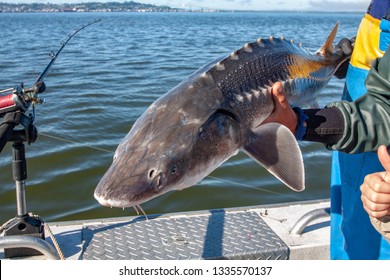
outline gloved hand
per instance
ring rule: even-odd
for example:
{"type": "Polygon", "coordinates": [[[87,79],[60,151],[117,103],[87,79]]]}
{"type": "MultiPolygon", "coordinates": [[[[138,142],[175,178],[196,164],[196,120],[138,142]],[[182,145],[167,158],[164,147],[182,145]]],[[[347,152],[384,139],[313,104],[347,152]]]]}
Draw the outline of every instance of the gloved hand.
{"type": "MultiPolygon", "coordinates": [[[[354,37],[350,39],[346,38],[342,38],[339,42],[335,47],[336,54],[337,53],[342,53],[349,56],[352,54],[353,49],[356,37],[354,37]]],[[[335,78],[342,79],[346,77],[346,75],[348,68],[350,58],[343,62],[334,74],[335,78]]]]}

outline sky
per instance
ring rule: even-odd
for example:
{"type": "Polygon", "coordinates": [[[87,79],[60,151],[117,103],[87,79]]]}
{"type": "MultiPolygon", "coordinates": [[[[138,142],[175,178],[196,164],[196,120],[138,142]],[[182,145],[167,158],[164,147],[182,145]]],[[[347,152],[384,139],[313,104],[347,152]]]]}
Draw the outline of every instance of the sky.
{"type": "MultiPolygon", "coordinates": [[[[295,10],[300,11],[304,10],[345,11],[355,11],[362,12],[366,10],[371,0],[359,0],[355,1],[351,0],[341,0],[337,1],[333,0],[195,0],[191,1],[187,0],[134,0],[132,1],[143,3],[159,5],[167,5],[176,8],[185,8],[198,9],[203,8],[231,10],[256,10],[260,11],[273,10],[295,10]]],[[[106,2],[113,1],[124,2],[124,0],[0,0],[0,2],[15,3],[33,3],[40,2],[44,3],[48,2],[53,3],[70,3],[93,2],[106,2]]]]}

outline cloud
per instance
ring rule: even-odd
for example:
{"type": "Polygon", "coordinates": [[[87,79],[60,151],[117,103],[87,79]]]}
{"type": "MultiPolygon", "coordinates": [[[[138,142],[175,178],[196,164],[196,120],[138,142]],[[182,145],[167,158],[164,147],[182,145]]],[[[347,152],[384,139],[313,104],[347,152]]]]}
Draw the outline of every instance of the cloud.
{"type": "Polygon", "coordinates": [[[370,2],[369,0],[363,1],[339,1],[319,0],[310,0],[312,1],[308,1],[309,8],[307,9],[311,10],[322,11],[324,10],[329,11],[363,11],[367,10],[368,7],[370,2]]]}

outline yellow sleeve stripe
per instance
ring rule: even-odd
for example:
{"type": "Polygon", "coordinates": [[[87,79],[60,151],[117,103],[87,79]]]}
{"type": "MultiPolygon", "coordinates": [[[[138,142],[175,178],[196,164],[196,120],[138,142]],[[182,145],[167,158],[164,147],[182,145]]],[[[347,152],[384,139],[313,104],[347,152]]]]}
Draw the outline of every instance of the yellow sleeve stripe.
{"type": "Polygon", "coordinates": [[[360,24],[356,39],[353,53],[350,62],[352,66],[363,69],[369,70],[372,61],[378,57],[383,56],[384,52],[380,51],[379,49],[380,27],[379,29],[380,20],[375,18],[368,14],[366,14],[362,20],[360,24]]]}

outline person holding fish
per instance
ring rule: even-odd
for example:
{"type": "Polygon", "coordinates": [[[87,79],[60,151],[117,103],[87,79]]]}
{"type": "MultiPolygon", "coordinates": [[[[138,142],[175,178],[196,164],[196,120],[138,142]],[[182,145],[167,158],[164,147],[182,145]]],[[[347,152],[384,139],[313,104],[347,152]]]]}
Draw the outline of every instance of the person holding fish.
{"type": "MultiPolygon", "coordinates": [[[[325,43],[316,53],[311,53],[295,43],[284,38],[260,38],[221,58],[207,63],[152,103],[136,121],[129,132],[117,147],[112,163],[95,188],[94,196],[101,205],[113,207],[132,207],[142,212],[141,204],[171,191],[184,189],[193,186],[238,152],[243,151],[287,186],[296,191],[303,191],[305,187],[304,165],[300,148],[295,140],[296,136],[307,140],[311,137],[324,142],[328,139],[330,149],[354,153],[376,149],[379,142],[389,137],[386,128],[390,121],[385,90],[375,91],[385,84],[379,73],[384,68],[378,60],[373,68],[377,70],[370,73],[367,89],[373,93],[354,102],[333,102],[325,110],[309,111],[295,110],[298,114],[292,127],[274,123],[264,123],[275,107],[269,87],[277,81],[282,81],[290,103],[301,107],[314,104],[318,93],[329,81],[334,74],[341,78],[346,71],[337,70],[349,59],[346,76],[346,85],[343,99],[349,101],[355,100],[366,92],[364,81],[370,68],[370,63],[383,54],[390,40],[387,36],[390,26],[386,19],[381,20],[390,7],[389,1],[372,1],[357,34],[353,52],[344,39],[335,51],[333,44],[339,24],[334,26],[325,43]],[[310,126],[311,119],[329,118],[336,124],[341,120],[346,121],[338,130],[328,129],[326,123],[318,122],[316,126],[310,126]],[[295,137],[291,130],[298,131],[295,137]],[[367,129],[367,124],[375,125],[367,129]]],[[[352,155],[334,152],[331,197],[331,259],[390,259],[390,246],[372,226],[361,202],[359,188],[365,175],[384,170],[374,153],[368,153],[352,155]]]]}
{"type": "MultiPolygon", "coordinates": [[[[277,82],[272,87],[275,109],[265,122],[277,122],[285,125],[295,134],[298,140],[312,141],[324,143],[327,148],[334,151],[332,162],[331,191],[331,259],[390,259],[390,157],[385,146],[389,146],[390,124],[390,51],[389,47],[390,38],[390,1],[371,1],[369,8],[360,25],[346,75],[346,81],[342,101],[329,103],[324,109],[312,109],[302,110],[298,108],[291,109],[281,84],[277,82]],[[378,150],[378,154],[370,152],[378,150]]],[[[352,48],[345,47],[345,40],[336,46],[344,51],[352,51],[352,48]]],[[[343,78],[339,71],[334,75],[343,78]]]]}

